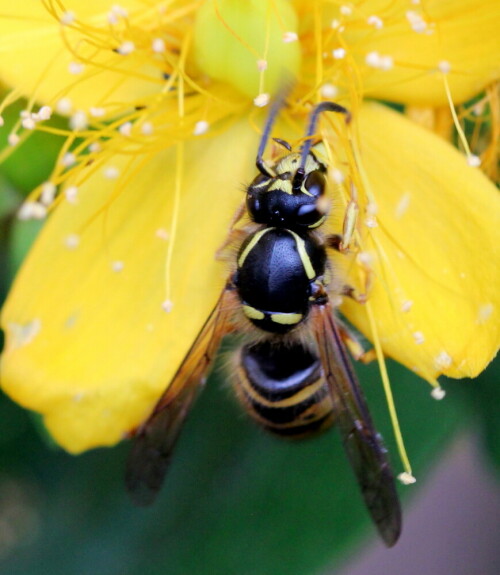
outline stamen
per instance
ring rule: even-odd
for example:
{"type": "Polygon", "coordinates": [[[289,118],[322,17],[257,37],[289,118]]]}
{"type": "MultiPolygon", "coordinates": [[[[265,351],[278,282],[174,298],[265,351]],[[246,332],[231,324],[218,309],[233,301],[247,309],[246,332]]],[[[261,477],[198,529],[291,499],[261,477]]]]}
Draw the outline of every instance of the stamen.
{"type": "Polygon", "coordinates": [[[375,29],[382,29],[384,24],[381,18],[375,15],[368,16],[367,23],[370,25],[374,26],[375,29]]]}
{"type": "Polygon", "coordinates": [[[417,331],[413,333],[413,337],[415,341],[415,343],[419,345],[424,343],[425,342],[425,338],[422,332],[418,331],[417,331]]]}
{"type": "Polygon", "coordinates": [[[165,241],[168,240],[169,236],[168,231],[163,228],[158,228],[155,233],[156,237],[165,241]]]}
{"type": "Polygon", "coordinates": [[[478,156],[473,154],[469,154],[467,157],[467,162],[469,166],[474,167],[479,167],[481,164],[481,160],[478,156]]]}
{"type": "Polygon", "coordinates": [[[263,107],[267,106],[270,100],[270,95],[267,93],[262,93],[253,99],[255,106],[259,107],[263,107]]]}
{"type": "Polygon", "coordinates": [[[410,205],[411,197],[411,196],[410,192],[405,192],[401,197],[395,209],[395,216],[398,220],[399,219],[406,213],[410,205]]]}
{"type": "Polygon", "coordinates": [[[288,31],[283,34],[283,38],[282,39],[284,43],[290,43],[294,42],[298,40],[298,36],[297,33],[290,31],[288,31]]]}
{"type": "Polygon", "coordinates": [[[90,107],[89,110],[89,114],[93,117],[98,118],[96,117],[101,117],[105,115],[105,109],[101,107],[90,107]]]}
{"type": "Polygon", "coordinates": [[[73,108],[73,106],[72,102],[69,97],[64,97],[59,100],[56,104],[56,109],[59,114],[66,116],[70,114],[73,108]]]}
{"type": "Polygon", "coordinates": [[[116,25],[120,19],[126,19],[128,16],[128,11],[124,8],[118,5],[114,5],[109,12],[107,17],[108,21],[111,25],[116,25]]]}
{"type": "Polygon", "coordinates": [[[403,313],[408,313],[411,309],[413,305],[413,301],[411,300],[406,300],[404,301],[403,301],[400,308],[403,313]]]}
{"type": "Polygon", "coordinates": [[[158,54],[166,52],[166,48],[164,40],[161,38],[154,38],[152,42],[152,50],[154,53],[158,53],[158,54]]]}
{"type": "MultiPolygon", "coordinates": [[[[465,134],[461,126],[454,106],[447,76],[447,72],[441,70],[443,73],[443,80],[446,94],[455,127],[466,154],[468,164],[473,167],[477,167],[480,163],[480,159],[471,153],[465,134]]],[[[451,67],[447,62],[441,62],[440,65],[444,64],[448,64],[448,72],[451,67]]]]}
{"type": "Polygon", "coordinates": [[[131,122],[127,122],[123,124],[118,128],[119,133],[125,136],[130,136],[132,131],[132,124],[131,122]]]}
{"type": "Polygon", "coordinates": [[[117,273],[122,271],[124,268],[124,262],[118,260],[113,262],[112,261],[111,269],[112,267],[112,271],[117,272],[117,273]]]}
{"type": "Polygon", "coordinates": [[[267,60],[262,59],[258,59],[260,60],[257,60],[257,69],[262,72],[268,69],[268,64],[267,60]]]}
{"type": "Polygon", "coordinates": [[[120,174],[120,173],[119,169],[114,166],[109,166],[105,168],[103,173],[105,178],[113,180],[118,178],[120,174]]]}
{"type": "Polygon", "coordinates": [[[346,55],[346,49],[342,48],[337,48],[332,51],[333,58],[338,59],[343,59],[346,55]]]}
{"type": "Polygon", "coordinates": [[[68,26],[70,25],[75,21],[76,17],[75,13],[72,11],[67,11],[62,14],[62,15],[60,19],[60,23],[64,26],[68,26]]]}
{"type": "Polygon", "coordinates": [[[38,202],[28,201],[23,203],[18,211],[17,216],[19,220],[40,220],[45,218],[47,214],[47,210],[45,206],[38,202]]]}
{"type": "Polygon", "coordinates": [[[452,357],[445,351],[441,351],[434,359],[434,363],[437,369],[445,369],[451,366],[452,362],[452,357]]]}
{"type": "Polygon", "coordinates": [[[162,304],[162,308],[165,312],[169,313],[172,311],[173,307],[173,303],[172,301],[167,299],[162,304]]]}
{"type": "Polygon", "coordinates": [[[415,11],[409,10],[406,14],[407,19],[411,27],[415,32],[420,33],[432,33],[433,30],[429,29],[427,23],[423,17],[420,13],[415,11]]]}
{"type": "Polygon", "coordinates": [[[416,479],[411,473],[407,472],[401,472],[397,477],[400,482],[404,485],[408,485],[416,483],[416,479]]]}
{"type": "Polygon", "coordinates": [[[207,121],[201,120],[203,121],[198,121],[195,125],[193,132],[194,135],[200,135],[204,134],[208,131],[209,127],[209,123],[207,121]]]}
{"type": "Polygon", "coordinates": [[[76,234],[70,234],[64,238],[64,244],[68,249],[73,250],[79,247],[80,243],[80,237],[76,234]]]}
{"type": "Polygon", "coordinates": [[[451,70],[451,65],[448,61],[444,61],[444,60],[439,62],[437,67],[439,71],[443,73],[444,74],[448,74],[451,70]]]}
{"type": "Polygon", "coordinates": [[[384,356],[376,325],[375,319],[370,302],[367,301],[366,306],[367,314],[375,350],[387,403],[398,450],[405,472],[398,476],[401,481],[410,479],[409,484],[415,481],[411,472],[411,467],[405,447],[397,414],[384,356]]]}
{"type": "Polygon", "coordinates": [[[76,163],[76,155],[70,152],[67,152],[61,159],[61,164],[65,167],[70,167],[76,163]]]}
{"type": "Polygon", "coordinates": [[[57,188],[52,182],[45,182],[41,187],[41,192],[40,199],[41,203],[45,205],[45,206],[49,206],[54,200],[57,188]]]}
{"type": "Polygon", "coordinates": [[[150,122],[144,122],[141,126],[141,133],[146,136],[151,135],[154,133],[154,125],[150,122]]]}
{"type": "Polygon", "coordinates": [[[446,393],[440,386],[439,386],[432,389],[431,394],[432,398],[436,400],[441,400],[445,397],[446,393]]]}
{"type": "Polygon", "coordinates": [[[366,64],[370,67],[381,70],[389,70],[393,68],[393,57],[386,55],[381,55],[376,51],[372,51],[367,54],[365,58],[366,64]]]}
{"type": "Polygon", "coordinates": [[[68,66],[68,70],[70,74],[77,75],[82,73],[84,69],[85,68],[83,64],[79,62],[71,62],[68,66]]]}
{"type": "Polygon", "coordinates": [[[135,44],[131,41],[125,41],[117,48],[117,52],[122,55],[128,55],[135,51],[135,44]]]}
{"type": "Polygon", "coordinates": [[[34,129],[36,124],[33,118],[29,117],[30,118],[24,118],[21,122],[22,127],[25,129],[29,130],[33,130],[34,129]]]}
{"type": "Polygon", "coordinates": [[[64,193],[66,198],[68,202],[72,204],[76,204],[77,202],[78,189],[77,186],[69,186],[69,187],[65,189],[64,193]]]}
{"type": "Polygon", "coordinates": [[[41,331],[42,323],[40,319],[36,318],[24,324],[9,323],[7,328],[12,337],[10,345],[13,349],[16,349],[32,342],[34,339],[41,331]]]}
{"type": "Polygon", "coordinates": [[[333,168],[331,175],[333,180],[337,185],[341,185],[345,180],[345,176],[342,171],[337,168],[335,168],[334,170],[333,168]]]}
{"type": "Polygon", "coordinates": [[[479,324],[483,324],[487,322],[490,318],[494,310],[494,307],[492,303],[487,303],[480,306],[478,311],[477,322],[479,324]]]}
{"type": "Polygon", "coordinates": [[[36,115],[39,120],[42,121],[48,120],[51,118],[52,114],[52,108],[49,106],[42,106],[36,115]]]}
{"type": "Polygon", "coordinates": [[[18,134],[12,133],[10,133],[7,139],[8,143],[10,146],[14,146],[18,144],[20,140],[20,138],[18,134]]]}
{"type": "Polygon", "coordinates": [[[69,123],[71,129],[75,131],[80,131],[85,130],[88,126],[88,120],[87,115],[84,111],[80,110],[74,113],[70,118],[69,123]]]}
{"type": "Polygon", "coordinates": [[[330,83],[325,83],[321,88],[321,96],[327,99],[332,99],[337,97],[338,93],[338,88],[334,85],[330,83]]]}

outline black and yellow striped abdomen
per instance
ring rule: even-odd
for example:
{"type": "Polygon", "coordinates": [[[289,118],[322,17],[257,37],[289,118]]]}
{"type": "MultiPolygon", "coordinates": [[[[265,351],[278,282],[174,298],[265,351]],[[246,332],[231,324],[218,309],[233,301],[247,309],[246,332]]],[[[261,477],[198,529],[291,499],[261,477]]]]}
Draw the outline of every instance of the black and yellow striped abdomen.
{"type": "Polygon", "coordinates": [[[243,313],[255,325],[265,331],[275,333],[286,333],[303,321],[308,314],[313,287],[318,278],[324,275],[326,263],[326,254],[325,249],[314,236],[301,234],[287,229],[270,227],[258,231],[250,235],[243,243],[239,251],[237,261],[237,269],[234,280],[242,305],[243,313]]]}
{"type": "Polygon", "coordinates": [[[282,437],[301,438],[313,435],[331,426],[333,422],[333,404],[329,389],[323,377],[320,362],[313,354],[297,343],[291,346],[277,346],[267,341],[256,344],[242,347],[239,351],[235,384],[236,393],[249,415],[267,430],[282,437]]]}

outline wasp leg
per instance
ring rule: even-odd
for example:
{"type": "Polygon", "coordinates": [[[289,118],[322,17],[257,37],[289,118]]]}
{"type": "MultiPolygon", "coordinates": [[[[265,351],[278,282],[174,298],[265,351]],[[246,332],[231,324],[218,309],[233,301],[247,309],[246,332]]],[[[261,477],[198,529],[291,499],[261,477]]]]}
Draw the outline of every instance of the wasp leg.
{"type": "Polygon", "coordinates": [[[229,232],[226,238],[216,252],[216,260],[227,260],[229,256],[227,248],[237,241],[242,241],[247,234],[244,230],[234,228],[245,214],[246,202],[242,201],[234,213],[229,225],[229,232]]]}
{"type": "Polygon", "coordinates": [[[340,295],[348,297],[359,303],[365,304],[367,300],[367,297],[366,293],[357,293],[354,287],[348,284],[344,284],[340,291],[340,295]]]}
{"type": "Polygon", "coordinates": [[[334,249],[342,253],[349,253],[352,249],[355,243],[354,240],[354,236],[356,229],[357,220],[359,209],[357,202],[354,200],[350,200],[347,206],[343,224],[343,234],[331,234],[326,236],[325,240],[326,246],[334,249]]]}
{"type": "Polygon", "coordinates": [[[238,207],[233,215],[232,219],[231,219],[229,227],[229,230],[232,231],[236,225],[241,219],[245,213],[246,205],[246,200],[243,200],[238,207]]]}
{"type": "Polygon", "coordinates": [[[339,327],[339,331],[342,339],[349,351],[351,355],[355,360],[365,364],[372,362],[376,357],[376,353],[374,349],[365,350],[357,335],[342,321],[337,317],[336,319],[339,327]]]}
{"type": "Polygon", "coordinates": [[[248,231],[244,229],[232,229],[223,243],[218,249],[215,256],[216,260],[221,261],[226,261],[234,259],[234,254],[230,248],[234,244],[241,243],[248,235],[248,231]]]}

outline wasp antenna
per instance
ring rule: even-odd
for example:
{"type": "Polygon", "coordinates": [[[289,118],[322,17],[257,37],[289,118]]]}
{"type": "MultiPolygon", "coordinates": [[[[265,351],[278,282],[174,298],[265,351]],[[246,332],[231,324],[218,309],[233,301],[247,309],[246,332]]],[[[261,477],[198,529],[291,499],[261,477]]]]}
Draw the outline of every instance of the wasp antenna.
{"type": "Polygon", "coordinates": [[[291,152],[292,150],[292,148],[290,144],[286,141],[282,139],[274,137],[273,140],[275,142],[286,149],[291,152]]]}
{"type": "Polygon", "coordinates": [[[315,106],[311,113],[308,127],[305,136],[306,140],[301,148],[301,155],[299,168],[297,170],[293,182],[293,190],[299,190],[303,182],[305,174],[305,165],[312,146],[312,137],[315,133],[319,115],[323,112],[327,111],[341,113],[345,115],[346,124],[349,124],[351,120],[351,114],[347,109],[340,105],[329,101],[325,101],[315,106]]]}
{"type": "Polygon", "coordinates": [[[278,97],[274,100],[260,141],[256,159],[256,168],[264,175],[272,177],[274,174],[267,168],[263,159],[263,155],[273,126],[280,110],[283,106],[287,96],[290,91],[291,87],[287,85],[278,95],[278,97]]]}

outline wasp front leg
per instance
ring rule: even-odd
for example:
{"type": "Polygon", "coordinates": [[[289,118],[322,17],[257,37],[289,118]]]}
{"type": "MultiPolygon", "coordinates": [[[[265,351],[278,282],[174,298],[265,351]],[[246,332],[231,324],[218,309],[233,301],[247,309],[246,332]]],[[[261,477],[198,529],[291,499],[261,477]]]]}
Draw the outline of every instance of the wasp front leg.
{"type": "Polygon", "coordinates": [[[343,229],[342,234],[330,234],[325,239],[327,247],[333,248],[341,253],[347,253],[351,251],[353,246],[359,210],[359,206],[355,200],[351,199],[347,206],[343,224],[343,229]]]}

